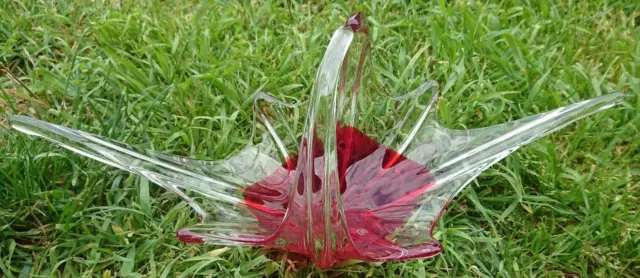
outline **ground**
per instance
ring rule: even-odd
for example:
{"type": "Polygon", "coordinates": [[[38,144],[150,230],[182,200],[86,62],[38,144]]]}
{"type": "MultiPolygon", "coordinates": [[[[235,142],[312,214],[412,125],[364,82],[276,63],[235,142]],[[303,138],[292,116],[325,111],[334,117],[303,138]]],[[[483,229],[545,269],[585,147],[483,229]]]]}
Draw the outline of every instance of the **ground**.
{"type": "Polygon", "coordinates": [[[263,276],[338,277],[426,277],[459,276],[486,277],[640,277],[640,151],[640,2],[630,1],[397,1],[357,5],[322,2],[301,5],[280,1],[209,2],[205,1],[0,1],[0,277],[259,277],[263,276]],[[27,115],[155,150],[201,158],[221,159],[243,145],[250,130],[252,96],[258,91],[269,91],[281,99],[305,100],[331,32],[356,10],[366,13],[374,46],[372,59],[378,80],[391,91],[431,79],[443,84],[438,114],[443,125],[460,129],[493,125],[609,93],[622,91],[628,95],[625,103],[533,142],[486,171],[454,200],[437,224],[434,236],[444,244],[444,253],[434,258],[392,263],[348,263],[331,270],[321,270],[304,262],[280,259],[258,248],[189,245],[179,242],[174,235],[179,228],[199,221],[186,204],[153,183],[8,129],[8,114],[27,115]]]}

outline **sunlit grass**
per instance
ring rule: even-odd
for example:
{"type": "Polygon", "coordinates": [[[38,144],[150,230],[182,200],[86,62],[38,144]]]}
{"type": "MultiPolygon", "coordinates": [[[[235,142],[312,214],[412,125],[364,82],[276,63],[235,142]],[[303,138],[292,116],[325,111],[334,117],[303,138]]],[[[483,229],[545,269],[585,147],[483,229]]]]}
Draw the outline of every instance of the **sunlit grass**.
{"type": "Polygon", "coordinates": [[[510,277],[553,276],[640,277],[640,152],[640,5],[635,1],[499,1],[478,4],[471,1],[400,2],[353,6],[338,4],[301,5],[281,2],[212,3],[189,1],[0,1],[0,227],[0,277],[178,277],[291,275],[436,277],[447,276],[510,277]],[[174,236],[176,229],[199,221],[185,203],[145,180],[7,129],[9,114],[23,114],[155,150],[201,158],[220,159],[245,144],[251,129],[251,99],[256,92],[269,91],[282,99],[301,100],[307,95],[331,33],[354,10],[365,11],[370,22],[376,80],[388,90],[410,87],[431,78],[441,83],[440,122],[453,128],[489,126],[619,90],[629,95],[624,104],[532,143],[485,172],[454,201],[436,227],[436,236],[443,244],[446,252],[432,259],[390,263],[355,263],[323,273],[311,266],[270,259],[264,250],[234,247],[220,254],[222,246],[182,245],[174,236]]]}

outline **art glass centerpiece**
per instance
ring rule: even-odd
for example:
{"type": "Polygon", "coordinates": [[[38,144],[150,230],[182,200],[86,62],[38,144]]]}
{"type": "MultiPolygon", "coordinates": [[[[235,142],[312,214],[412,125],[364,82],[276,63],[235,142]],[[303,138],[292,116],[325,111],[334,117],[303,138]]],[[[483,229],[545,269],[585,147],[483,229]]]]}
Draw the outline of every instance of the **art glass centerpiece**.
{"type": "Polygon", "coordinates": [[[328,267],[345,260],[384,261],[431,257],[442,252],[441,245],[431,235],[434,224],[450,200],[483,171],[525,144],[587,116],[610,107],[622,100],[623,94],[610,94],[504,124],[474,130],[452,130],[440,126],[436,119],[438,84],[432,80],[403,95],[390,95],[364,90],[370,69],[365,67],[370,48],[368,29],[361,14],[355,14],[333,34],[319,68],[309,100],[303,104],[287,104],[266,93],[257,94],[254,101],[255,120],[250,144],[224,160],[204,161],[138,149],[98,136],[22,116],[11,116],[11,125],[19,131],[44,138],[72,151],[126,171],[142,175],[185,200],[201,217],[201,223],[179,230],[178,237],[184,242],[232,245],[267,246],[301,254],[313,260],[320,267],[328,267]]]}

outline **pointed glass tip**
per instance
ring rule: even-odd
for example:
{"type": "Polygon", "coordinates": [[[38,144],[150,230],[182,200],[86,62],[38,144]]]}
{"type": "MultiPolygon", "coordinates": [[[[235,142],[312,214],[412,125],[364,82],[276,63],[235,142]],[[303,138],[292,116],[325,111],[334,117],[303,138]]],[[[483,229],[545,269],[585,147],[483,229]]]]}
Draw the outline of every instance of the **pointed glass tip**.
{"type": "Polygon", "coordinates": [[[348,18],[345,24],[345,27],[350,27],[353,31],[354,32],[358,32],[361,28],[363,25],[362,18],[362,14],[361,12],[357,12],[348,18]]]}

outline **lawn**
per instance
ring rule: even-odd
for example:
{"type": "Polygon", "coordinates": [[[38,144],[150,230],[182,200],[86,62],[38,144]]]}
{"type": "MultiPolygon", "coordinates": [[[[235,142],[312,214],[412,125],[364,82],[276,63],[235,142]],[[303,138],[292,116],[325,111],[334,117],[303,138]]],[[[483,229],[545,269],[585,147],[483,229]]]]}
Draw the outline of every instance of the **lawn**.
{"type": "Polygon", "coordinates": [[[640,277],[640,62],[640,2],[636,1],[431,1],[375,1],[371,4],[332,4],[328,1],[302,5],[279,1],[208,2],[186,1],[34,1],[0,0],[0,277],[255,277],[270,276],[331,277],[434,277],[461,276],[484,277],[640,277]],[[406,89],[431,78],[442,84],[438,115],[443,126],[460,129],[490,126],[613,92],[627,93],[626,102],[529,144],[489,169],[457,196],[437,223],[434,235],[446,250],[437,257],[403,262],[373,263],[350,262],[330,270],[321,270],[304,261],[287,260],[288,254],[275,256],[259,248],[190,245],[179,242],[175,236],[177,229],[200,221],[186,203],[147,180],[78,155],[9,129],[8,115],[26,115],[145,148],[199,158],[222,159],[244,144],[251,129],[253,95],[263,90],[287,101],[306,100],[330,35],[354,10],[365,12],[371,29],[372,61],[377,80],[386,87],[406,89]]]}

